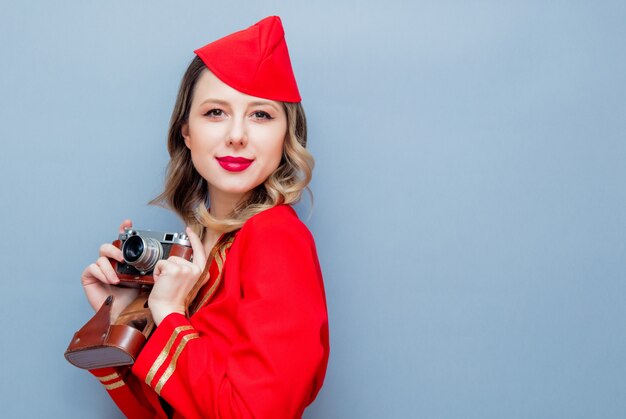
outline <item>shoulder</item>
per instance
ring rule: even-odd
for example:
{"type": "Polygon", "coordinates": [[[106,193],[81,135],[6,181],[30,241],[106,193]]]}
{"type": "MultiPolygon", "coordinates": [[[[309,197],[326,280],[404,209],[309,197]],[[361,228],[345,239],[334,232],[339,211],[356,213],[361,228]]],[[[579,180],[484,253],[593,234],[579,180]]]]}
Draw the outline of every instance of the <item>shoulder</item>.
{"type": "Polygon", "coordinates": [[[246,221],[237,235],[237,238],[244,247],[252,246],[275,247],[295,246],[300,248],[304,247],[315,248],[313,236],[304,223],[299,219],[297,214],[293,208],[289,205],[278,205],[255,215],[246,221]]]}
{"type": "Polygon", "coordinates": [[[241,233],[243,236],[260,234],[261,235],[269,234],[288,233],[296,234],[311,237],[311,233],[303,222],[299,218],[294,209],[289,205],[277,205],[253,216],[245,222],[241,229],[241,233]]]}
{"type": "Polygon", "coordinates": [[[323,295],[322,277],[313,236],[303,222],[301,222],[292,206],[280,205],[257,214],[246,221],[236,236],[233,246],[237,245],[236,252],[242,287],[262,287],[268,293],[280,295],[298,295],[302,298],[313,295],[318,296],[323,295]]]}

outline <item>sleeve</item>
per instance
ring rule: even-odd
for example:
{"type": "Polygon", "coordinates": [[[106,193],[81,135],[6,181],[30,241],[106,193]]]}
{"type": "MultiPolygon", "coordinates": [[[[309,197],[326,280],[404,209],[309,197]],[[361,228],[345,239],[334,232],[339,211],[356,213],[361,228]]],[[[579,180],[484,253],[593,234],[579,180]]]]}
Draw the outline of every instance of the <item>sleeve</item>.
{"type": "Polygon", "coordinates": [[[305,227],[294,229],[288,225],[278,223],[250,229],[242,242],[240,270],[242,296],[235,318],[237,333],[225,358],[218,359],[212,350],[211,335],[200,335],[183,315],[172,313],[163,320],[140,355],[133,371],[185,417],[248,418],[285,418],[300,417],[304,409],[314,398],[323,380],[328,356],[328,320],[321,273],[312,237],[305,227]]]}
{"type": "Polygon", "coordinates": [[[91,370],[88,371],[97,378],[105,388],[112,399],[125,416],[130,419],[152,418],[157,416],[155,411],[145,396],[141,387],[141,383],[131,374],[129,367],[110,367],[91,370]]]}

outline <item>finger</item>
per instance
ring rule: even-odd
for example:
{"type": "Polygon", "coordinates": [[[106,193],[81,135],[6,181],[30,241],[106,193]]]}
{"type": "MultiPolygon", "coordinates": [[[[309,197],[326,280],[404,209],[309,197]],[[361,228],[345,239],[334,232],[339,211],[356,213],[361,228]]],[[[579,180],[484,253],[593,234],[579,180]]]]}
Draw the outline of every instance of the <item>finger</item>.
{"type": "Polygon", "coordinates": [[[91,272],[91,264],[90,266],[86,267],[82,274],[80,279],[83,286],[89,285],[100,282],[91,272]]]}
{"type": "Polygon", "coordinates": [[[177,273],[184,275],[191,274],[195,276],[199,276],[203,270],[203,268],[194,263],[192,263],[185,259],[177,256],[170,256],[167,260],[175,265],[178,269],[177,273]]]}
{"type": "Polygon", "coordinates": [[[171,256],[167,258],[168,261],[180,266],[197,266],[185,258],[184,258],[177,256],[171,256]]]}
{"type": "Polygon", "coordinates": [[[109,284],[118,284],[120,281],[108,258],[103,256],[98,259],[96,263],[100,269],[103,273],[109,284]]]}
{"type": "Polygon", "coordinates": [[[104,243],[100,248],[99,252],[99,256],[103,256],[105,257],[112,258],[120,262],[124,261],[123,260],[123,255],[121,249],[120,249],[112,244],[108,243],[104,243]]]}
{"type": "Polygon", "coordinates": [[[193,253],[193,263],[203,269],[206,263],[206,256],[203,245],[200,239],[196,233],[189,227],[186,228],[186,233],[188,237],[192,247],[193,253]]]}
{"type": "Polygon", "coordinates": [[[153,275],[155,278],[155,280],[162,276],[177,277],[182,270],[186,270],[193,266],[195,266],[187,261],[184,261],[189,265],[180,265],[169,260],[162,259],[157,262],[153,271],[153,275]]]}
{"type": "Polygon", "coordinates": [[[132,228],[132,222],[130,219],[126,219],[120,224],[119,231],[120,234],[124,233],[126,228],[132,228]]]}
{"type": "Polygon", "coordinates": [[[153,276],[156,281],[165,271],[166,271],[168,263],[168,261],[164,259],[160,259],[156,264],[153,271],[153,276]]]}
{"type": "Polygon", "coordinates": [[[97,265],[93,263],[86,268],[81,279],[83,286],[90,285],[100,282],[102,283],[106,283],[106,277],[97,265]]]}

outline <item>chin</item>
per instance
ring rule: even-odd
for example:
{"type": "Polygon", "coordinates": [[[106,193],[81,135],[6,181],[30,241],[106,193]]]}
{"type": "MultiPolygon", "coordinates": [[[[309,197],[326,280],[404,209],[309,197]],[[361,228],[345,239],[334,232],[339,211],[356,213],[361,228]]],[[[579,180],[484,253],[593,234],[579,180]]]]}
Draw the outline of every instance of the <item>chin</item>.
{"type": "Polygon", "coordinates": [[[250,192],[256,188],[259,184],[250,184],[248,185],[225,185],[221,188],[220,189],[224,192],[229,194],[238,195],[244,195],[250,192]]]}

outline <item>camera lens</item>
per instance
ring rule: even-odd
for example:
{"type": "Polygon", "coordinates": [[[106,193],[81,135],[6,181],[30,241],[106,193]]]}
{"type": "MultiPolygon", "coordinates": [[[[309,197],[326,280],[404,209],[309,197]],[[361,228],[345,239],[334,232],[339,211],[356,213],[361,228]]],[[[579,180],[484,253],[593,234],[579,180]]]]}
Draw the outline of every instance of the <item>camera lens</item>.
{"type": "Polygon", "coordinates": [[[131,265],[139,259],[144,250],[144,246],[142,238],[139,236],[132,236],[126,240],[123,246],[123,257],[126,263],[131,264],[131,265]]]}
{"type": "Polygon", "coordinates": [[[159,260],[162,258],[163,250],[160,242],[153,238],[144,238],[139,235],[135,235],[127,239],[122,246],[122,250],[124,261],[128,264],[135,267],[138,271],[146,272],[151,271],[159,260]]]}

